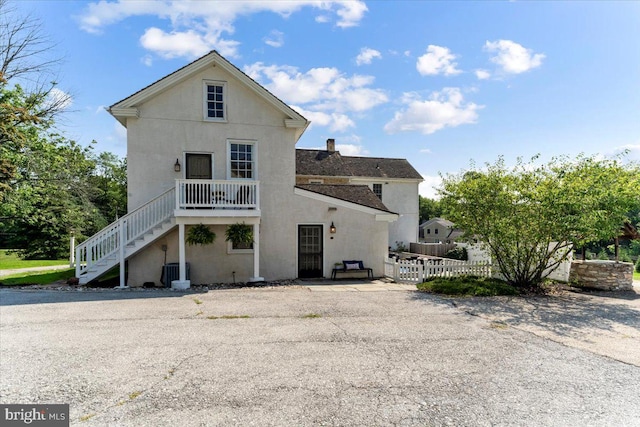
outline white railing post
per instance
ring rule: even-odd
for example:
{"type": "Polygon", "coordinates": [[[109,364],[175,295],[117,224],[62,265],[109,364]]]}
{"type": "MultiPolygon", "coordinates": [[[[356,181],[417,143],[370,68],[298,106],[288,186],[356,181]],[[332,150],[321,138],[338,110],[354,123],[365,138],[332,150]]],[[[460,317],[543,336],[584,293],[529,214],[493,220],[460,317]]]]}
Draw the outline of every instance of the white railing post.
{"type": "Polygon", "coordinates": [[[126,236],[127,232],[126,227],[127,221],[121,219],[119,222],[120,237],[119,248],[120,275],[120,288],[122,289],[126,288],[125,279],[125,251],[127,238],[126,236]]]}

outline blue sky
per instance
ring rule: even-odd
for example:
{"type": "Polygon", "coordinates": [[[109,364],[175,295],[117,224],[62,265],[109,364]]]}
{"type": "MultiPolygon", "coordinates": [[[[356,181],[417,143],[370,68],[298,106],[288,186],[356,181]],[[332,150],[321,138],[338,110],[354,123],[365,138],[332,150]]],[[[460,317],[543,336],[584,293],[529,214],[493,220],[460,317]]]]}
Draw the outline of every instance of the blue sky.
{"type": "Polygon", "coordinates": [[[59,72],[59,88],[73,96],[73,102],[63,120],[65,134],[84,144],[97,140],[97,150],[126,155],[126,131],[103,109],[214,49],[313,122],[297,144],[299,148],[323,147],[327,138],[334,138],[342,154],[406,158],[426,178],[420,193],[429,197],[440,173],[455,173],[468,167],[472,158],[478,165],[504,156],[508,163],[540,153],[543,161],[557,155],[583,153],[610,156],[628,148],[631,159],[640,160],[640,2],[482,1],[261,1],[25,1],[13,4],[21,14],[28,12],[43,20],[44,30],[57,44],[54,53],[65,58],[59,72]]]}

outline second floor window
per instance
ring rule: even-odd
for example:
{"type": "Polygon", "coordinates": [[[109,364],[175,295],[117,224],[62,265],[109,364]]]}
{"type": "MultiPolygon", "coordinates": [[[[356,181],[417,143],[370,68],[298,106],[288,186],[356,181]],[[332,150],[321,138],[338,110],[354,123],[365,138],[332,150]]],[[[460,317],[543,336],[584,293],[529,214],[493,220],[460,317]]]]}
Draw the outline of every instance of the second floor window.
{"type": "Polygon", "coordinates": [[[376,196],[380,199],[382,199],[382,184],[373,184],[373,191],[376,196]]]}
{"type": "Polygon", "coordinates": [[[205,119],[209,120],[220,121],[226,120],[225,109],[225,84],[222,82],[205,82],[205,119]]]}
{"type": "Polygon", "coordinates": [[[230,176],[232,179],[236,178],[247,179],[255,179],[255,160],[254,145],[250,143],[238,143],[234,142],[230,144],[230,176]]]}

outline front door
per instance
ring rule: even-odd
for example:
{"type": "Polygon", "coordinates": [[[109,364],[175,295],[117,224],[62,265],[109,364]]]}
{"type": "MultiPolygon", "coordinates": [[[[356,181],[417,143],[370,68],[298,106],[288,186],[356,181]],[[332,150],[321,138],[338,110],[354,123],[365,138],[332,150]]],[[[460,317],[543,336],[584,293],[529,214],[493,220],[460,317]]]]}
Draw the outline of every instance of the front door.
{"type": "Polygon", "coordinates": [[[299,267],[298,277],[303,278],[316,278],[323,277],[323,225],[298,225],[298,269],[299,267]]]}
{"type": "MultiPolygon", "coordinates": [[[[185,178],[196,180],[211,180],[213,175],[212,166],[212,155],[199,153],[186,153],[185,158],[186,163],[185,178]]],[[[196,208],[203,208],[208,206],[212,203],[212,199],[211,183],[189,183],[185,189],[185,199],[186,203],[191,205],[196,208]]]]}

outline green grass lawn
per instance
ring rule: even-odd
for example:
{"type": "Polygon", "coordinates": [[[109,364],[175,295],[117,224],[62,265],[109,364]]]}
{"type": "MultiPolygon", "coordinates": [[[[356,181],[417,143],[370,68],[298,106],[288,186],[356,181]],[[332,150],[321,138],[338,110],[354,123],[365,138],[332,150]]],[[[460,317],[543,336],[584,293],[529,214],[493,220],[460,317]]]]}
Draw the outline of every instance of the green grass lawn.
{"type": "Polygon", "coordinates": [[[75,276],[75,268],[52,271],[34,272],[17,274],[0,278],[0,284],[5,286],[26,285],[38,284],[39,285],[46,285],[61,280],[66,280],[75,276]]]}
{"type": "Polygon", "coordinates": [[[464,276],[452,278],[437,278],[417,285],[418,290],[427,292],[455,296],[487,296],[510,295],[518,295],[519,291],[503,281],[496,279],[482,278],[471,276],[464,276]]]}
{"type": "Polygon", "coordinates": [[[53,260],[23,260],[19,258],[16,254],[9,254],[8,250],[4,249],[0,251],[0,270],[11,269],[18,269],[23,268],[47,266],[60,265],[69,264],[69,259],[53,260]]]}
{"type": "Polygon", "coordinates": [[[633,275],[633,279],[635,280],[639,280],[640,282],[640,272],[638,272],[634,271],[633,275]]]}

